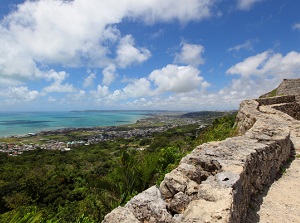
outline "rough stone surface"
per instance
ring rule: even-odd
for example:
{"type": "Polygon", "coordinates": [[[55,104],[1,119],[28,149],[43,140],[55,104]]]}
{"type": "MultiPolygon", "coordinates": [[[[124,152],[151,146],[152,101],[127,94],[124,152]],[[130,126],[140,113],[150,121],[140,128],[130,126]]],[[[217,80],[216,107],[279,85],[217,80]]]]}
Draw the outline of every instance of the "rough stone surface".
{"type": "Polygon", "coordinates": [[[192,196],[187,196],[189,195],[182,193],[184,192],[179,192],[173,197],[169,204],[169,210],[170,210],[174,213],[181,214],[179,213],[183,213],[186,208],[193,198],[192,196]]]}
{"type": "Polygon", "coordinates": [[[129,209],[121,207],[115,208],[112,212],[105,216],[103,223],[140,223],[140,222],[133,214],[129,209]]]}
{"type": "MultiPolygon", "coordinates": [[[[300,78],[296,79],[284,79],[282,83],[275,89],[275,95],[277,96],[288,95],[294,95],[297,102],[298,103],[300,103],[300,78]]],[[[261,96],[261,98],[266,98],[271,96],[272,94],[273,96],[272,91],[261,96]]]]}
{"type": "Polygon", "coordinates": [[[231,197],[229,196],[224,195],[224,199],[213,202],[204,200],[198,200],[192,201],[183,215],[184,216],[182,222],[185,223],[197,223],[195,222],[204,223],[225,223],[230,221],[230,211],[231,197]]]}
{"type": "Polygon", "coordinates": [[[300,120],[300,105],[298,103],[292,102],[294,103],[288,103],[277,106],[272,107],[274,108],[285,113],[289,115],[295,119],[300,120]]]}
{"type": "Polygon", "coordinates": [[[235,126],[240,134],[242,134],[244,133],[251,128],[256,121],[260,115],[260,113],[258,110],[259,103],[257,101],[251,100],[246,100],[242,102],[240,106],[239,111],[236,118],[236,122],[235,126]]]}
{"type": "Polygon", "coordinates": [[[277,91],[277,95],[300,95],[300,80],[299,78],[297,79],[284,79],[282,83],[278,86],[277,91]]]}
{"type": "MultiPolygon", "coordinates": [[[[153,187],[134,197],[125,207],[131,213],[141,222],[176,222],[195,223],[212,222],[216,223],[225,222],[234,223],[245,222],[251,200],[263,191],[266,185],[270,185],[274,180],[281,167],[290,159],[293,146],[300,148],[300,122],[288,115],[273,108],[276,105],[264,105],[254,100],[242,101],[237,117],[236,127],[242,135],[217,142],[206,143],[195,148],[192,152],[182,159],[178,167],[166,175],[159,188],[153,187]]],[[[117,217],[115,222],[120,222],[117,217]]]]}
{"type": "Polygon", "coordinates": [[[259,104],[260,105],[270,105],[275,104],[288,103],[295,102],[295,97],[294,95],[290,95],[288,96],[279,96],[266,98],[256,99],[256,100],[259,104]]]}
{"type": "Polygon", "coordinates": [[[174,223],[176,222],[167,210],[166,202],[163,199],[159,189],[155,186],[153,186],[141,193],[132,198],[125,206],[125,208],[129,209],[140,222],[156,223],[165,222],[170,222],[174,223]]]}

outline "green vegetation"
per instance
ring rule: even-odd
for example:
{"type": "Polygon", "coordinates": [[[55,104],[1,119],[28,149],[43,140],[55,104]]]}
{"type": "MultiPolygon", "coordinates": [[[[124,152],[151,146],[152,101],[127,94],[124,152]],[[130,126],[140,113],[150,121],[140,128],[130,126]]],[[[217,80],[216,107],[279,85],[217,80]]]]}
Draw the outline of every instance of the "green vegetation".
{"type": "Polygon", "coordinates": [[[225,139],[229,137],[235,136],[237,134],[236,129],[233,128],[235,121],[235,115],[228,115],[214,120],[212,124],[212,126],[210,126],[200,133],[198,138],[197,140],[197,144],[201,144],[212,141],[220,141],[225,139]]]}
{"type": "Polygon", "coordinates": [[[275,97],[277,94],[277,88],[273,90],[269,93],[269,97],[275,97]]]}
{"type": "Polygon", "coordinates": [[[234,114],[214,120],[212,125],[200,131],[196,124],[182,126],[170,129],[164,132],[156,133],[150,138],[134,137],[130,139],[119,138],[113,141],[105,141],[94,145],[78,147],[73,150],[66,152],[59,151],[37,150],[27,152],[17,157],[12,157],[0,152],[0,222],[32,222],[57,223],[72,222],[81,223],[100,222],[107,213],[119,205],[123,205],[136,194],[155,184],[160,183],[166,173],[170,171],[178,165],[180,159],[199,144],[208,141],[225,139],[233,134],[234,114]],[[146,149],[137,149],[141,147],[146,149]]]}
{"type": "Polygon", "coordinates": [[[277,88],[275,88],[275,89],[268,93],[259,97],[260,98],[266,98],[273,97],[277,96],[277,88]]]}

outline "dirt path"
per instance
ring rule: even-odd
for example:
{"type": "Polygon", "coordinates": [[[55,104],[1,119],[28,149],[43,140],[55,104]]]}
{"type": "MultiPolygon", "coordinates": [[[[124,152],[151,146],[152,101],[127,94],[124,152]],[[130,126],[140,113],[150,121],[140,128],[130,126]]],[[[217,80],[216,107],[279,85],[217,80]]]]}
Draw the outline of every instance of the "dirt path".
{"type": "MultiPolygon", "coordinates": [[[[276,181],[269,187],[265,189],[264,193],[253,201],[250,207],[250,212],[248,215],[247,223],[300,223],[300,130],[299,121],[289,120],[286,122],[290,125],[291,133],[291,138],[293,142],[295,149],[295,155],[291,163],[287,167],[282,169],[282,174],[280,178],[276,181]]],[[[282,118],[286,119],[286,116],[282,118]]]]}
{"type": "Polygon", "coordinates": [[[300,223],[300,191],[299,187],[300,179],[300,158],[296,157],[288,169],[284,172],[282,176],[278,181],[274,182],[267,193],[267,196],[263,198],[263,202],[260,209],[257,213],[259,217],[259,222],[264,223],[300,223]]]}

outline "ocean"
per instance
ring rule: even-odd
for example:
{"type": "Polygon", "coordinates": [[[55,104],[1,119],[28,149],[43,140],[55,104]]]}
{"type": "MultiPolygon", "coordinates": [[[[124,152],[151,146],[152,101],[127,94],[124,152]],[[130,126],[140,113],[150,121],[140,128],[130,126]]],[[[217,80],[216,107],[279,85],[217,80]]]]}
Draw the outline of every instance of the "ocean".
{"type": "Polygon", "coordinates": [[[16,135],[24,135],[30,133],[37,133],[42,131],[59,129],[68,128],[91,127],[102,126],[115,126],[134,123],[138,120],[146,117],[153,112],[149,111],[64,111],[60,112],[0,112],[0,137],[16,135]]]}

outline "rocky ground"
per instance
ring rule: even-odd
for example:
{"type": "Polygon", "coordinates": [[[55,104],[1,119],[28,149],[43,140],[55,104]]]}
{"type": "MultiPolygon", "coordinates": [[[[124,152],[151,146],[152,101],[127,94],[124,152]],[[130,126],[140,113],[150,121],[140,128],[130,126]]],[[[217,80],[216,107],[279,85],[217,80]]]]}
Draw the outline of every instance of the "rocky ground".
{"type": "Polygon", "coordinates": [[[266,223],[284,223],[282,222],[291,223],[300,223],[300,192],[299,188],[300,172],[300,161],[299,157],[293,161],[289,167],[283,174],[281,178],[272,185],[267,193],[267,196],[263,198],[263,202],[257,214],[260,215],[259,222],[266,223]]]}
{"type": "MultiPolygon", "coordinates": [[[[250,207],[250,213],[248,216],[247,223],[255,223],[259,222],[264,223],[300,223],[300,192],[299,188],[300,176],[300,127],[299,122],[293,120],[286,117],[284,117],[291,128],[291,138],[293,142],[295,149],[295,153],[290,162],[286,167],[282,168],[281,175],[271,186],[266,188],[263,194],[255,198],[250,207]]],[[[268,112],[266,108],[265,112],[268,112]]]]}

